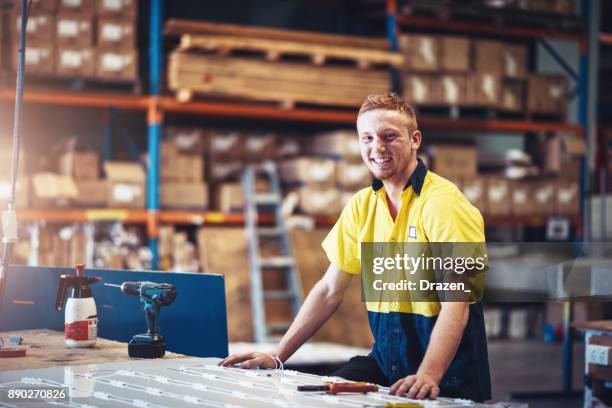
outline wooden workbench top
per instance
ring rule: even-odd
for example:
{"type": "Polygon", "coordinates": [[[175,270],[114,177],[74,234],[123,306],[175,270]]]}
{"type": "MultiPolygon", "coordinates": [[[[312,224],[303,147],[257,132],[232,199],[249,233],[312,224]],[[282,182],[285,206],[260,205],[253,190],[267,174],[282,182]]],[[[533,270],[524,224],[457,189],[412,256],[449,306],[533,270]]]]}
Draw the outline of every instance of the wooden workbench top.
{"type": "Polygon", "coordinates": [[[612,332],[612,320],[597,320],[595,321],[588,321],[583,323],[577,324],[574,327],[578,329],[587,330],[593,330],[608,331],[612,332]]]}
{"type": "MultiPolygon", "coordinates": [[[[67,348],[64,341],[64,332],[49,330],[21,330],[9,332],[0,332],[0,336],[7,344],[9,335],[18,335],[23,337],[23,346],[17,346],[27,348],[25,357],[5,358],[0,358],[0,371],[4,371],[78,365],[118,362],[130,360],[127,349],[127,343],[124,343],[98,338],[95,346],[89,348],[73,349],[67,348]]],[[[181,358],[186,356],[167,351],[164,358],[169,359],[181,358]]]]}

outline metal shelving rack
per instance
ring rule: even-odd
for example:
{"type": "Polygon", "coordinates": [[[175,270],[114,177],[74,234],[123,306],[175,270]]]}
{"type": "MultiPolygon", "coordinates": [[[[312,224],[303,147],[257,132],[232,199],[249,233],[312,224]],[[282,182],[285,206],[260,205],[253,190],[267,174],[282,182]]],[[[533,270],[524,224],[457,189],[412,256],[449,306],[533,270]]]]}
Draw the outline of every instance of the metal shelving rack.
{"type": "MultiPolygon", "coordinates": [[[[355,126],[356,111],[322,108],[305,108],[285,109],[278,107],[253,103],[222,101],[195,101],[181,104],[171,97],[159,94],[163,70],[162,30],[163,22],[163,0],[151,0],[150,6],[149,55],[149,76],[150,94],[144,96],[38,91],[27,91],[24,98],[26,103],[97,108],[112,110],[116,109],[145,112],[147,116],[148,132],[147,146],[152,165],[147,169],[147,210],[92,209],[88,210],[32,210],[20,211],[20,220],[37,220],[44,219],[50,222],[81,222],[95,220],[122,220],[126,222],[146,225],[151,250],[153,254],[153,268],[157,268],[158,225],[165,223],[200,225],[204,223],[220,225],[240,225],[244,222],[242,214],[225,214],[217,212],[195,211],[167,211],[159,209],[159,165],[160,145],[165,114],[190,115],[224,118],[240,118],[254,121],[314,123],[339,126],[355,126]]],[[[587,144],[593,130],[587,126],[587,106],[586,92],[580,92],[580,125],[510,120],[481,120],[422,118],[420,122],[425,129],[441,129],[457,131],[482,131],[495,138],[494,132],[520,133],[533,132],[557,132],[570,133],[582,137],[588,135],[587,144]]],[[[585,46],[581,47],[580,88],[586,89],[589,60],[586,46],[590,44],[590,37],[573,33],[555,33],[539,30],[513,29],[503,34],[524,38],[540,38],[544,36],[578,41],[585,46]]],[[[392,51],[397,49],[398,25],[413,24],[431,28],[433,21],[420,21],[397,15],[397,0],[386,0],[387,12],[387,33],[392,51]]],[[[493,226],[504,226],[520,224],[528,226],[545,226],[546,217],[492,217],[487,219],[487,224],[493,226]]],[[[468,29],[472,32],[487,32],[483,26],[465,25],[453,27],[449,29],[468,29]]],[[[0,101],[14,100],[14,90],[0,90],[0,101]]],[[[318,225],[330,225],[335,221],[334,217],[315,217],[318,225]]],[[[579,228],[581,218],[575,218],[570,221],[579,228]]],[[[391,84],[397,87],[397,75],[391,84]]]]}

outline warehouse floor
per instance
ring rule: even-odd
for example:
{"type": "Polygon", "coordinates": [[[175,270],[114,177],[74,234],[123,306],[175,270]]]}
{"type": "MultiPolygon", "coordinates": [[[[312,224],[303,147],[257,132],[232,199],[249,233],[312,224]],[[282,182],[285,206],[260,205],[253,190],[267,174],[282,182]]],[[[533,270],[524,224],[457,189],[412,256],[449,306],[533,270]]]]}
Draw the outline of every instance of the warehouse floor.
{"type": "MultiPolygon", "coordinates": [[[[511,393],[516,392],[547,391],[559,391],[561,386],[562,348],[562,343],[548,344],[538,340],[528,340],[524,341],[488,341],[489,359],[492,378],[493,396],[495,401],[510,400],[511,393]]],[[[583,390],[584,356],[584,347],[582,342],[576,340],[574,346],[573,389],[578,390],[583,390]]],[[[533,400],[527,401],[530,408],[550,407],[565,408],[582,406],[582,397],[573,399],[557,400],[533,400]]]]}

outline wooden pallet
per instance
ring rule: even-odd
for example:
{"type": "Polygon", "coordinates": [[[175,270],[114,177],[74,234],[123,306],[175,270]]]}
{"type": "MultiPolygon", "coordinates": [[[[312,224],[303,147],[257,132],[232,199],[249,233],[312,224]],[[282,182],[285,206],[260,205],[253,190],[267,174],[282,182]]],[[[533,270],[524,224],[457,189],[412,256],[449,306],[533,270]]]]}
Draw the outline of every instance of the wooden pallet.
{"type": "Polygon", "coordinates": [[[367,95],[387,91],[389,84],[388,72],[383,70],[358,70],[353,68],[335,67],[283,62],[277,62],[211,55],[204,55],[180,51],[174,51],[171,55],[168,70],[168,80],[169,88],[176,93],[177,99],[182,102],[187,102],[197,95],[243,98],[251,100],[280,102],[286,108],[298,103],[353,107],[358,107],[367,95]]]}
{"type": "Polygon", "coordinates": [[[376,49],[385,51],[390,49],[389,43],[386,39],[378,38],[370,38],[358,36],[338,35],[308,32],[307,31],[289,30],[218,23],[184,20],[171,19],[167,21],[164,30],[164,34],[171,36],[179,37],[185,34],[200,35],[207,35],[225,36],[262,39],[328,45],[376,49]]]}
{"type": "Polygon", "coordinates": [[[304,57],[315,65],[321,65],[331,61],[344,62],[348,61],[354,63],[361,69],[367,69],[373,66],[393,67],[398,68],[404,63],[404,57],[400,54],[376,49],[323,44],[308,43],[297,41],[279,40],[239,37],[229,37],[214,35],[198,35],[185,34],[181,38],[179,50],[198,50],[213,51],[226,56],[235,52],[252,52],[263,55],[268,61],[276,61],[286,57],[304,57]]]}

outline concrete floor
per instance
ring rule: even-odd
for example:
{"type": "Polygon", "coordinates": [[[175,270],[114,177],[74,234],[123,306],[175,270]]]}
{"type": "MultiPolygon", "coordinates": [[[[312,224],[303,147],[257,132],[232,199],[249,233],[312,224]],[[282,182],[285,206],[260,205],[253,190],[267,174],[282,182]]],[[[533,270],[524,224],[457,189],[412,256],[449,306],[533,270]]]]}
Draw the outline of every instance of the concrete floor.
{"type": "MultiPolygon", "coordinates": [[[[488,344],[490,368],[491,372],[494,401],[510,401],[512,392],[551,391],[559,391],[561,386],[562,358],[562,343],[548,344],[538,340],[514,341],[501,341],[491,340],[488,344]]],[[[572,380],[574,390],[583,390],[584,356],[584,347],[582,342],[576,341],[573,348],[574,358],[573,376],[572,380]]],[[[578,398],[534,399],[526,401],[530,408],[551,407],[561,408],[582,407],[582,397],[578,398]]]]}

